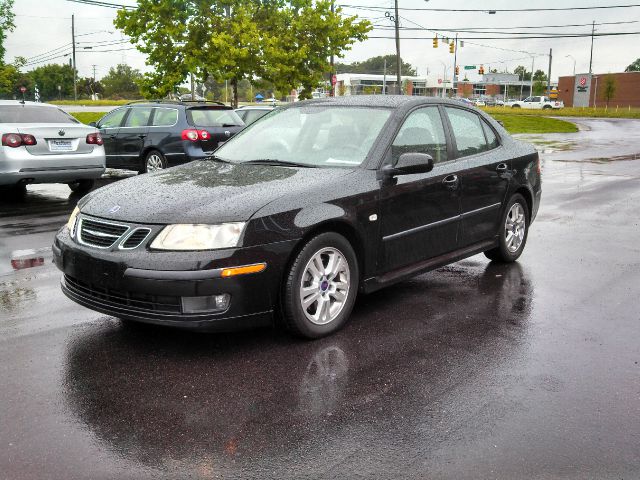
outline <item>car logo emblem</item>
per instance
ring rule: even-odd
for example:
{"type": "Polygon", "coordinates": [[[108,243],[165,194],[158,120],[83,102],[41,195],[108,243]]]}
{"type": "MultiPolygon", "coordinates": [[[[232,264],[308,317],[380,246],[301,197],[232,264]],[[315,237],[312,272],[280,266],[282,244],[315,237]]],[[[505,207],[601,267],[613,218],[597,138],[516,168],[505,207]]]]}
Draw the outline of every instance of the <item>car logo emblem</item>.
{"type": "Polygon", "coordinates": [[[121,207],[118,205],[114,205],[108,212],[108,213],[113,214],[119,211],[121,207]]]}
{"type": "Polygon", "coordinates": [[[64,132],[66,131],[62,129],[58,131],[59,136],[64,136],[66,132],[64,132]]]}
{"type": "Polygon", "coordinates": [[[226,137],[230,137],[231,134],[230,131],[225,131],[224,133],[226,137]]]}

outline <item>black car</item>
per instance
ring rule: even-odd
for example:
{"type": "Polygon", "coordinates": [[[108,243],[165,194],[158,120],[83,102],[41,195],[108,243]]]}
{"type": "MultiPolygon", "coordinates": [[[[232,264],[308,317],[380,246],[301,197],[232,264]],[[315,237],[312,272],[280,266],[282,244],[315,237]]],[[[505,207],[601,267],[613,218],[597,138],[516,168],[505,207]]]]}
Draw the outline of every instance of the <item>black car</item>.
{"type": "Polygon", "coordinates": [[[241,130],[245,125],[231,107],[217,102],[191,101],[144,101],[129,104],[111,111],[95,124],[102,134],[106,157],[106,166],[110,168],[132,169],[142,173],[149,172],[207,157],[222,143],[241,130]]]}
{"type": "Polygon", "coordinates": [[[340,329],[350,315],[357,292],[368,293],[409,277],[484,251],[491,260],[510,262],[516,260],[524,250],[528,229],[537,212],[541,194],[540,163],[535,148],[512,138],[495,120],[480,111],[446,99],[392,96],[366,96],[311,100],[280,108],[221,146],[210,159],[111,184],[88,194],[56,237],[53,247],[55,264],[63,271],[62,289],[67,296],[86,307],[124,319],[190,328],[232,328],[280,320],[295,333],[312,339],[340,329]]]}

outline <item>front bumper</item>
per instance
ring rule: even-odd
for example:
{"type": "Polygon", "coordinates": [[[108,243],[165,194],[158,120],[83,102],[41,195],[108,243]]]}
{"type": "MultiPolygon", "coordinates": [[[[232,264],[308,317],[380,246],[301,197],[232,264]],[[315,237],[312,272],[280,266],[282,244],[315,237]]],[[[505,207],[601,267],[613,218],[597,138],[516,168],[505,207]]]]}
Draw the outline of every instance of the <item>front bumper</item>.
{"type": "Polygon", "coordinates": [[[61,283],[62,291],[71,299],[79,304],[102,313],[129,320],[193,329],[218,330],[229,330],[273,323],[274,306],[278,299],[283,269],[296,242],[282,242],[254,247],[198,252],[154,252],[143,248],[133,251],[103,251],[78,244],[69,237],[67,228],[62,228],[58,234],[52,248],[54,262],[64,274],[61,283]],[[200,297],[229,294],[231,298],[228,308],[222,312],[185,313],[181,297],[200,297]],[[259,273],[223,278],[219,275],[222,268],[259,263],[267,263],[267,268],[259,273]]]}

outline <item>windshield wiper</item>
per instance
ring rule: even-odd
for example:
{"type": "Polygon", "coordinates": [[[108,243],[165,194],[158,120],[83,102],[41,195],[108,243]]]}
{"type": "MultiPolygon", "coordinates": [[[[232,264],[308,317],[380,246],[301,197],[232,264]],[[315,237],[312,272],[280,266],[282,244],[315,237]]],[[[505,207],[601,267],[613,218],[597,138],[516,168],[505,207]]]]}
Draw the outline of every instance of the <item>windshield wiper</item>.
{"type": "Polygon", "coordinates": [[[225,123],[220,126],[225,127],[238,127],[243,125],[229,123],[225,123]]]}
{"type": "Polygon", "coordinates": [[[247,164],[265,165],[284,166],[294,167],[313,168],[317,168],[317,166],[303,163],[294,162],[286,161],[275,159],[257,159],[255,160],[251,160],[238,163],[247,164]]]}
{"type": "Polygon", "coordinates": [[[225,163],[233,163],[229,161],[221,158],[215,155],[212,155],[207,158],[218,162],[225,163]]]}

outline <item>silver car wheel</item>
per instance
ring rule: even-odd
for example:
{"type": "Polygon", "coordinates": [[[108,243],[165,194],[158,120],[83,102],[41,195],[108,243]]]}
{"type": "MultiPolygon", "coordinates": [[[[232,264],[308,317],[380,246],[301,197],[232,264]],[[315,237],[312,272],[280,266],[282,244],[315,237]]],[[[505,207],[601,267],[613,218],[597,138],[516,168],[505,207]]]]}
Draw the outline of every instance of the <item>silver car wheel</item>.
{"type": "Polygon", "coordinates": [[[327,247],[316,252],[307,263],[302,275],[300,289],[300,300],[303,312],[308,320],[317,325],[325,325],[336,319],[342,310],[348,298],[350,286],[350,271],[348,263],[342,252],[332,247],[327,247]]]}
{"type": "Polygon", "coordinates": [[[152,153],[147,157],[146,164],[146,168],[147,172],[152,172],[158,170],[164,169],[162,158],[156,153],[152,153]]]}
{"type": "Polygon", "coordinates": [[[519,249],[523,242],[526,230],[526,220],[524,208],[520,203],[514,203],[508,212],[505,223],[505,245],[510,253],[514,253],[519,249]]]}

